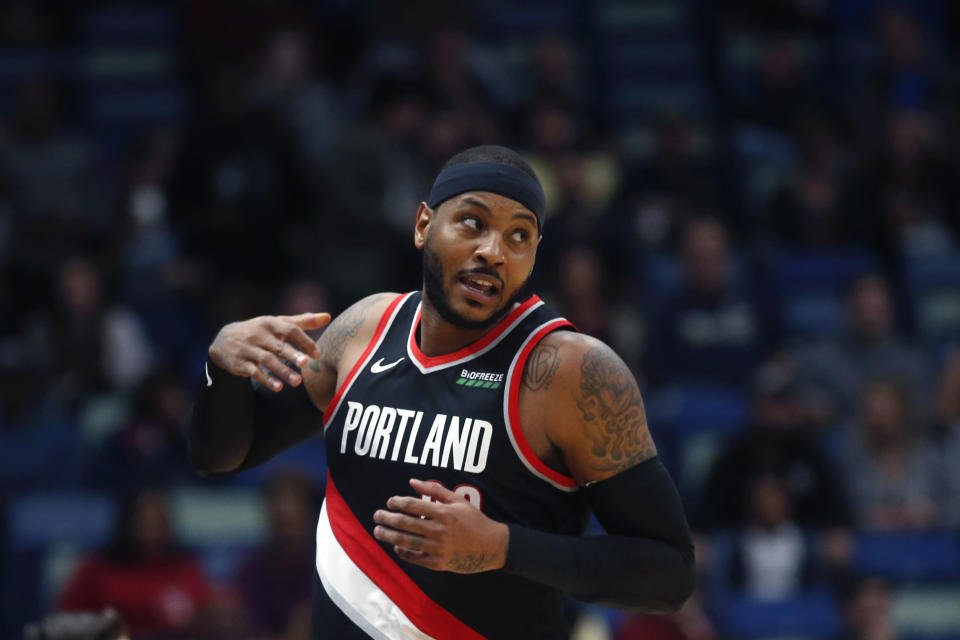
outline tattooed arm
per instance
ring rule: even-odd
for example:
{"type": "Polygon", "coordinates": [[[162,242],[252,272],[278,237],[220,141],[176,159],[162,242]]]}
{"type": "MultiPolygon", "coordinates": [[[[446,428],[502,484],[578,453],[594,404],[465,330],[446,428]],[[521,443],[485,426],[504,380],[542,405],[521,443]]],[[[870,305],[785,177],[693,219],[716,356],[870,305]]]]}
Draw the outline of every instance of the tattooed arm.
{"type": "Polygon", "coordinates": [[[519,398],[522,428],[532,448],[548,466],[573,477],[582,485],[610,477],[657,455],[657,450],[648,430],[644,408],[636,381],[626,364],[605,344],[591,337],[567,331],[557,331],[545,337],[532,352],[525,366],[519,398]]]}
{"type": "Polygon", "coordinates": [[[639,389],[629,369],[609,347],[590,337],[569,332],[549,334],[531,354],[525,368],[520,398],[521,425],[531,447],[547,465],[578,480],[587,501],[609,535],[575,537],[534,530],[510,524],[504,570],[570,593],[583,600],[624,608],[657,612],[676,611],[693,590],[693,546],[678,493],[660,461],[649,433],[639,389]]]}
{"type": "Polygon", "coordinates": [[[316,342],[320,354],[318,358],[313,359],[302,369],[303,381],[308,394],[316,407],[324,411],[332,399],[340,382],[351,369],[371,338],[383,312],[389,304],[399,294],[391,293],[379,293],[364,298],[352,305],[334,319],[316,342]]]}

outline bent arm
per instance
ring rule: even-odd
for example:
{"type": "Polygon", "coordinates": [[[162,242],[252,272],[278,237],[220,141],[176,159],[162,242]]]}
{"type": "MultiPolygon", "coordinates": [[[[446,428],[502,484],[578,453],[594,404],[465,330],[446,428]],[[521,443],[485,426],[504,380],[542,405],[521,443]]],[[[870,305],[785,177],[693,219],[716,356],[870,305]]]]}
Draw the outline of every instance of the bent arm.
{"type": "Polygon", "coordinates": [[[577,537],[543,532],[509,524],[510,531],[506,563],[503,570],[570,593],[579,599],[618,608],[660,613],[677,611],[694,591],[694,560],[692,540],[676,489],[658,458],[651,458],[615,476],[584,488],[588,501],[608,535],[577,537]]]}
{"type": "Polygon", "coordinates": [[[188,430],[190,463],[196,471],[204,475],[241,471],[259,465],[320,431],[322,424],[321,416],[301,386],[285,387],[279,392],[273,392],[246,378],[233,375],[208,361],[206,371],[213,383],[202,388],[197,394],[188,430]]]}
{"type": "Polygon", "coordinates": [[[583,485],[587,501],[608,535],[579,537],[540,532],[511,524],[505,571],[569,592],[582,599],[617,607],[655,612],[676,611],[691,594],[694,586],[693,542],[678,493],[656,453],[648,428],[640,394],[630,370],[610,348],[593,338],[561,331],[545,338],[542,344],[545,356],[557,359],[546,367],[541,358],[537,385],[524,384],[523,413],[535,421],[539,415],[546,421],[532,427],[542,429],[559,452],[566,469],[583,485]],[[546,370],[554,378],[545,384],[541,373],[546,370]]]}
{"type": "MultiPolygon", "coordinates": [[[[190,460],[195,470],[203,474],[236,472],[262,464],[287,449],[322,431],[322,412],[333,396],[337,385],[339,372],[349,370],[358,353],[358,344],[368,341],[381,311],[396,294],[375,294],[355,303],[330,323],[317,341],[313,360],[304,359],[299,371],[291,370],[298,378],[279,389],[269,388],[242,375],[235,375],[213,363],[213,348],[206,369],[212,384],[203,386],[197,395],[188,429],[190,460]]],[[[218,337],[219,347],[237,358],[251,352],[253,342],[267,343],[262,339],[229,340],[218,337]]],[[[270,352],[261,350],[262,359],[254,360],[275,373],[278,368],[270,352]]],[[[284,379],[274,376],[267,383],[284,379]]],[[[221,362],[229,362],[231,358],[221,358],[221,362]]],[[[293,367],[288,361],[282,365],[293,367]]],[[[265,375],[261,369],[257,376],[265,375]]]]}

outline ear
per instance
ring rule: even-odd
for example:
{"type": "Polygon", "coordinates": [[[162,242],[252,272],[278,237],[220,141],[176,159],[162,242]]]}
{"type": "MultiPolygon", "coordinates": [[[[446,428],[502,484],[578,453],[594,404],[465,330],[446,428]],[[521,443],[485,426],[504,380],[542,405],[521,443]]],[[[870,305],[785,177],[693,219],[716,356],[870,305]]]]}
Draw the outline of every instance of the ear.
{"type": "Polygon", "coordinates": [[[435,211],[428,206],[425,202],[421,202],[417,211],[414,234],[414,242],[417,249],[422,250],[425,245],[429,227],[435,215],[435,211]]]}

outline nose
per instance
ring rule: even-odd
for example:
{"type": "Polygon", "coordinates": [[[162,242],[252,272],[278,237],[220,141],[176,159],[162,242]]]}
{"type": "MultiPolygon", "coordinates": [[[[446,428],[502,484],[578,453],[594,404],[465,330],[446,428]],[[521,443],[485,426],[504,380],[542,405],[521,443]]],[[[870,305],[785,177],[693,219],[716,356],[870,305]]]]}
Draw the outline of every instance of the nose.
{"type": "Polygon", "coordinates": [[[498,233],[488,232],[482,237],[475,251],[475,256],[482,262],[493,265],[499,265],[505,262],[504,242],[498,233]]]}

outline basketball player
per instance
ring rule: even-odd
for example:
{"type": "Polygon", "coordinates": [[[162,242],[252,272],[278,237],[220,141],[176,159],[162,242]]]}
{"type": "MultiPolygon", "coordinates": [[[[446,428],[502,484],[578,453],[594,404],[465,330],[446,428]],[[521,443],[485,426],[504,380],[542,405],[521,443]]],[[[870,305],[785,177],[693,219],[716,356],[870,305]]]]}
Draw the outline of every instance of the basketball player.
{"type": "Polygon", "coordinates": [[[360,300],[335,319],[314,345],[305,332],[330,322],[329,313],[260,317],[224,326],[210,347],[205,386],[197,397],[190,435],[192,464],[208,474],[250,468],[311,435],[324,433],[330,473],[317,531],[314,632],[316,638],[554,639],[567,637],[558,593],[619,607],[658,612],[677,610],[693,589],[693,548],[680,500],[650,437],[638,388],[627,366],[603,343],[582,334],[526,290],[543,228],[544,196],[534,172],[516,153],[500,146],[471,148],[449,159],[417,213],[413,241],[423,253],[423,291],[377,294],[360,300]],[[323,415],[304,420],[279,399],[291,392],[309,400],[323,415]],[[609,535],[581,537],[589,510],[593,511],[609,535]]]}

